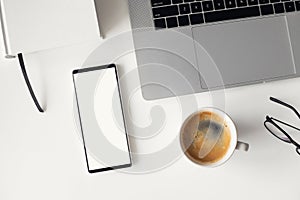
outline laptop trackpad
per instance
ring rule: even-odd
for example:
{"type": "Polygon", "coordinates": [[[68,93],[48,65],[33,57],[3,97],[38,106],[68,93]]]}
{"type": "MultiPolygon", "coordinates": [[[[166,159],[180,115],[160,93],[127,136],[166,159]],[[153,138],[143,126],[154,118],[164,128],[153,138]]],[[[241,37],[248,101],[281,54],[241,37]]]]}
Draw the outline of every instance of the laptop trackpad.
{"type": "Polygon", "coordinates": [[[296,72],[293,62],[293,58],[286,21],[284,17],[276,17],[272,18],[268,18],[237,22],[193,28],[193,35],[195,42],[196,53],[198,62],[199,70],[201,74],[201,84],[203,88],[211,88],[232,85],[243,84],[261,81],[273,78],[283,77],[295,74],[296,72]]]}

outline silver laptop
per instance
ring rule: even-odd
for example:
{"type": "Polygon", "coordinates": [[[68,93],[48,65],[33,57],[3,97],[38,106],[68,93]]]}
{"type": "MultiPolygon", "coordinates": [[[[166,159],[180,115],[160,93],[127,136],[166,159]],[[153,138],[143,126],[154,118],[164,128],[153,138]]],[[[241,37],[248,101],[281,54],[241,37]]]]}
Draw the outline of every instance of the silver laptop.
{"type": "Polygon", "coordinates": [[[202,92],[215,89],[232,87],[300,76],[300,1],[278,0],[150,0],[128,0],[130,15],[139,73],[144,98],[150,100],[183,95],[202,92]]]}

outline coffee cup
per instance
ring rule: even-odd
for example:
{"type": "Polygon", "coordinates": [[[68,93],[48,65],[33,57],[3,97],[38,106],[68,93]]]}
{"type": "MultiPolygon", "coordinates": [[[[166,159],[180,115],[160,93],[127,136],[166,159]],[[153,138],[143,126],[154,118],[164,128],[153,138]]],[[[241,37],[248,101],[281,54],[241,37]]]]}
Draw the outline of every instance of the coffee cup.
{"type": "Polygon", "coordinates": [[[232,119],[224,112],[216,108],[209,107],[207,108],[203,108],[189,116],[185,121],[182,126],[180,132],[180,141],[182,149],[187,157],[193,162],[199,165],[209,167],[214,167],[219,166],[223,164],[228,161],[233,154],[235,150],[239,150],[248,151],[249,148],[249,144],[242,142],[238,141],[237,136],[237,130],[235,125],[232,119]]]}

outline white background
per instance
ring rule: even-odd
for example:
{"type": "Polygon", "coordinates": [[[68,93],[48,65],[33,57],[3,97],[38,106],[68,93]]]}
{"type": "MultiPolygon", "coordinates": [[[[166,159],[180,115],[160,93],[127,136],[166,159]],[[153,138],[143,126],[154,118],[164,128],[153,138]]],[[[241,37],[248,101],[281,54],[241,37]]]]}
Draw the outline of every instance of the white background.
{"type": "MultiPolygon", "coordinates": [[[[36,200],[70,199],[74,200],[89,199],[195,199],[278,199],[300,200],[299,177],[300,156],[296,154],[293,146],[281,142],[269,135],[263,127],[263,123],[266,114],[291,122],[300,126],[300,121],[296,119],[292,112],[269,101],[268,97],[272,95],[295,106],[300,110],[300,78],[225,90],[225,110],[233,119],[238,127],[239,139],[250,144],[250,149],[248,153],[236,152],[230,161],[221,167],[213,169],[202,168],[192,163],[183,156],[171,165],[161,170],[151,173],[135,175],[118,172],[112,172],[94,175],[89,175],[86,168],[83,150],[79,135],[79,130],[74,122],[73,103],[74,97],[71,72],[82,65],[93,50],[99,46],[100,42],[94,42],[42,52],[25,56],[31,80],[39,98],[46,109],[46,113],[40,114],[34,106],[23,80],[17,60],[4,60],[4,49],[1,41],[0,70],[0,160],[0,199],[7,200],[31,199],[36,200]]],[[[151,123],[148,112],[154,104],[166,108],[167,122],[159,135],[166,135],[170,138],[177,134],[183,121],[176,99],[169,99],[147,102],[142,99],[140,92],[136,92],[130,105],[131,118],[138,124],[145,125],[151,123]]],[[[99,4],[102,8],[102,30],[107,39],[130,29],[126,1],[114,0],[102,0],[99,4]]],[[[136,68],[133,54],[132,55],[118,61],[121,74],[136,68]]],[[[200,107],[211,105],[211,100],[208,94],[196,94],[200,107]]],[[[102,55],[99,59],[100,64],[106,64],[119,55],[102,55]]],[[[149,146],[136,143],[134,148],[141,152],[149,152],[153,150],[149,146]]],[[[182,97],[182,101],[187,101],[192,96],[182,97]]],[[[122,42],[118,45],[110,48],[121,48],[122,42]]],[[[130,92],[123,86],[123,93],[130,92]]],[[[168,143],[166,138],[165,143],[161,142],[158,146],[168,143]]],[[[138,75],[135,80],[128,81],[138,81],[138,75]]]]}

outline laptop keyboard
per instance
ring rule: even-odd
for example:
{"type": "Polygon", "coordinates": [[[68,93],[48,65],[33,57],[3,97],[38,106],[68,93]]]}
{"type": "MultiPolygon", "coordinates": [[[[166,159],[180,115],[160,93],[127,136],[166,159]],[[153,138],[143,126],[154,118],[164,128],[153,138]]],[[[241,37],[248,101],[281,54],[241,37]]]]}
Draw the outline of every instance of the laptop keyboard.
{"type": "Polygon", "coordinates": [[[300,11],[300,0],[293,1],[291,0],[151,0],[154,22],[154,24],[157,29],[166,28],[170,28],[193,25],[210,23],[238,19],[262,16],[279,14],[300,11]]]}

